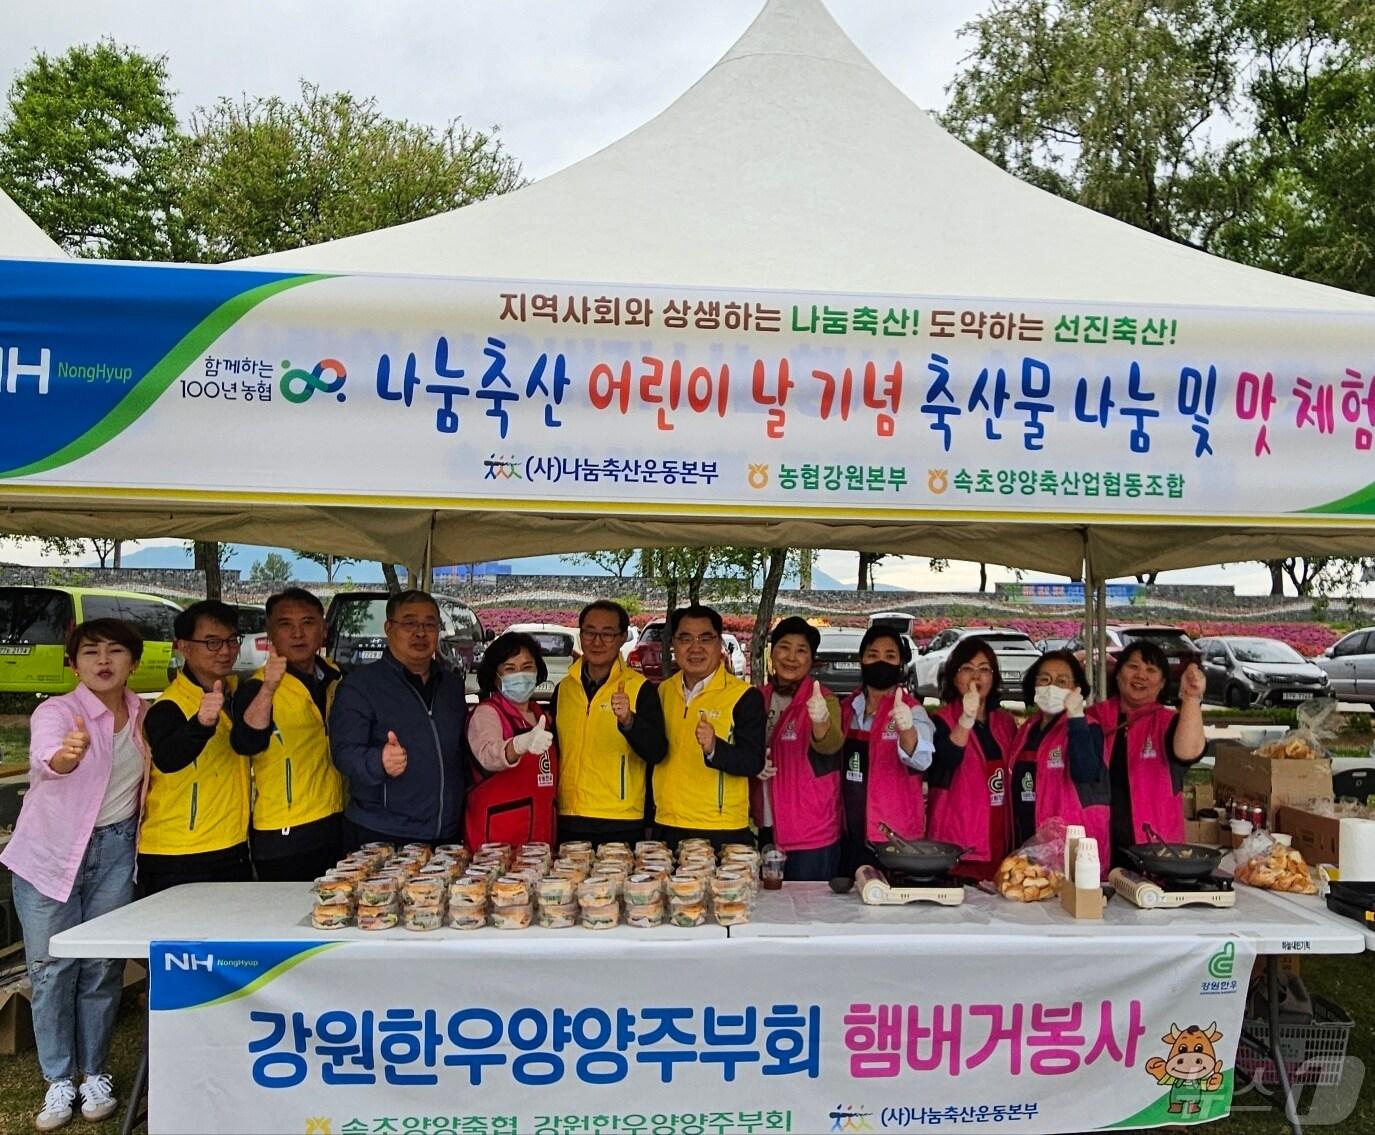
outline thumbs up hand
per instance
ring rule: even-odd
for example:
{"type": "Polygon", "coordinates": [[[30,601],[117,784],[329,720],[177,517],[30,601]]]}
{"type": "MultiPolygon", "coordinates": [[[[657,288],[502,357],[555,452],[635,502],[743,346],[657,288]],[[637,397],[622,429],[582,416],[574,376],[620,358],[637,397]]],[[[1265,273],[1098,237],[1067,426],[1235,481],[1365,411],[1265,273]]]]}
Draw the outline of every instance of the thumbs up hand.
{"type": "Polygon", "coordinates": [[[83,718],[77,715],[73,729],[64,736],[61,752],[72,763],[73,767],[82,760],[89,748],[90,738],[83,718]]]}
{"type": "Polygon", "coordinates": [[[382,750],[382,761],[384,772],[390,777],[398,777],[405,772],[407,765],[407,750],[399,741],[394,731],[388,731],[387,741],[382,750]]]}
{"type": "Polygon", "coordinates": [[[898,732],[905,732],[914,728],[914,719],[912,711],[906,700],[906,695],[903,689],[899,686],[890,718],[898,732]]]}
{"type": "Polygon", "coordinates": [[[704,756],[709,758],[713,755],[717,739],[715,731],[711,724],[706,719],[705,711],[699,711],[699,718],[695,732],[696,739],[703,751],[704,756]]]}
{"type": "Polygon", "coordinates": [[[625,683],[622,679],[611,699],[611,707],[620,725],[628,728],[633,723],[633,714],[630,699],[625,690],[625,683]]]}
{"type": "Polygon", "coordinates": [[[829,711],[826,700],[822,692],[820,684],[814,682],[811,693],[806,704],[807,711],[809,718],[814,724],[820,725],[829,722],[829,711]]]}
{"type": "Polygon", "coordinates": [[[1085,699],[1080,689],[1074,688],[1067,691],[1064,701],[1064,708],[1070,718],[1080,718],[1084,716],[1085,704],[1085,699]]]}
{"type": "Polygon", "coordinates": [[[216,680],[211,690],[203,693],[196,719],[204,726],[209,727],[216,725],[224,704],[224,692],[222,680],[216,680]]]}
{"type": "Polygon", "coordinates": [[[286,659],[276,653],[274,648],[269,646],[268,656],[264,666],[263,686],[271,693],[276,691],[285,675],[287,664],[286,659]]]}
{"type": "Polygon", "coordinates": [[[962,709],[960,721],[967,728],[973,725],[977,718],[982,702],[982,698],[977,688],[972,685],[965,692],[962,699],[962,709]]]}
{"type": "Polygon", "coordinates": [[[552,746],[553,740],[553,735],[547,728],[547,717],[542,714],[537,724],[527,732],[518,735],[512,739],[512,747],[517,755],[522,755],[528,752],[538,756],[547,753],[552,746]]]}

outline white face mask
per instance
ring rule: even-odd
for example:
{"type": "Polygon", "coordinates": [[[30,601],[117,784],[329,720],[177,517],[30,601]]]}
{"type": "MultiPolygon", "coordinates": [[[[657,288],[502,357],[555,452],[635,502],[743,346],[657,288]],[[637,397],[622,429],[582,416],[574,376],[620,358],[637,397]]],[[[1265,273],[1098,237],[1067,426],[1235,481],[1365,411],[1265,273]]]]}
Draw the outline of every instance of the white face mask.
{"type": "Polygon", "coordinates": [[[1039,709],[1048,715],[1055,715],[1063,711],[1069,690],[1058,686],[1050,685],[1036,687],[1034,695],[1034,702],[1039,709]]]}

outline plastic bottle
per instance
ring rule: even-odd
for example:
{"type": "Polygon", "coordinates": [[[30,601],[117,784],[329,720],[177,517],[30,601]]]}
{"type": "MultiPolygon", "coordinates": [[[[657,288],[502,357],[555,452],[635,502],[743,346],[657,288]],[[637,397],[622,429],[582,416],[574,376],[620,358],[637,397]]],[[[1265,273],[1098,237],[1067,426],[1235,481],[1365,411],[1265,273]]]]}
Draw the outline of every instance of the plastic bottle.
{"type": "Polygon", "coordinates": [[[1063,875],[1068,879],[1073,879],[1074,858],[1076,843],[1084,839],[1086,834],[1086,829],[1083,825],[1070,824],[1065,827],[1065,857],[1063,875]]]}

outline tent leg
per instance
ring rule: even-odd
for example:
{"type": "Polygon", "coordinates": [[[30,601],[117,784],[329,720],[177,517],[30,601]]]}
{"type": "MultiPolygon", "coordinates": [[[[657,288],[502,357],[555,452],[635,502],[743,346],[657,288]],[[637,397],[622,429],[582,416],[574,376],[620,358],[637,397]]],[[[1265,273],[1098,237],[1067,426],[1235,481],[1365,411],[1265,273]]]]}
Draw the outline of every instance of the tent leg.
{"type": "Polygon", "coordinates": [[[427,592],[431,592],[433,588],[434,567],[433,560],[433,544],[434,514],[432,514],[427,535],[425,551],[421,567],[419,588],[427,592]]]}

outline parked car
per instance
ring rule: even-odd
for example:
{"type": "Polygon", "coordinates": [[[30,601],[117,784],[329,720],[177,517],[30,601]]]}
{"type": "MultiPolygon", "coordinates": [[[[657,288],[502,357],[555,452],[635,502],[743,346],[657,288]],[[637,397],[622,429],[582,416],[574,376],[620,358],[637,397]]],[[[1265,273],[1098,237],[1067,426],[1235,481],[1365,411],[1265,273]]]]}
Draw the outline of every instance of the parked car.
{"type": "Polygon", "coordinates": [[[988,627],[951,627],[938,633],[919,653],[915,661],[915,679],[918,696],[937,698],[944,679],[946,661],[955,646],[966,638],[977,637],[988,643],[998,660],[1001,677],[1000,695],[1004,697],[1019,699],[1022,674],[1040,658],[1041,652],[1024,633],[1012,629],[988,627]]]}
{"type": "Polygon", "coordinates": [[[1364,627],[1347,634],[1313,660],[1329,677],[1331,694],[1342,700],[1375,703],[1375,627],[1364,627]]]}
{"type": "Polygon", "coordinates": [[[1043,654],[1053,651],[1062,650],[1070,643],[1071,639],[1060,637],[1047,637],[1035,641],[1034,646],[1043,654]]]}
{"type": "MultiPolygon", "coordinates": [[[[820,638],[818,649],[814,652],[812,676],[838,695],[851,694],[861,687],[861,665],[859,661],[859,649],[865,630],[859,628],[824,626],[817,628],[820,638]]],[[[913,663],[909,662],[904,668],[902,683],[910,695],[916,696],[913,663]]],[[[905,635],[910,647],[914,646],[909,637],[905,635]]],[[[914,649],[911,657],[916,658],[914,649]]]]}
{"type": "Polygon", "coordinates": [[[237,624],[242,640],[238,657],[234,669],[241,677],[255,672],[266,663],[270,645],[266,629],[266,607],[244,604],[237,604],[238,615],[237,624]]]}
{"type": "MultiPolygon", "coordinates": [[[[1165,654],[1169,669],[1165,692],[1165,700],[1175,700],[1180,676],[1187,665],[1200,663],[1201,655],[1197,646],[1183,629],[1171,626],[1141,625],[1110,625],[1105,628],[1107,689],[1104,694],[1110,694],[1115,688],[1114,682],[1117,657],[1126,646],[1135,641],[1144,639],[1155,643],[1165,654]]],[[[1082,635],[1072,639],[1066,648],[1076,653],[1083,662],[1086,658],[1086,646],[1082,635]]]]}
{"type": "Polygon", "coordinates": [[[627,665],[641,672],[647,680],[658,683],[672,672],[671,652],[666,650],[667,636],[667,619],[659,618],[651,621],[641,628],[635,645],[626,655],[627,665]]]}
{"type": "MultiPolygon", "coordinates": [[[[378,660],[386,646],[384,625],[389,594],[384,591],[345,591],[334,594],[326,613],[327,633],[326,650],[335,663],[345,674],[356,667],[378,660]]],[[[464,603],[450,596],[436,595],[441,625],[437,655],[466,677],[473,670],[478,644],[490,640],[491,636],[483,627],[476,613],[464,603]]]]}
{"type": "Polygon", "coordinates": [[[1252,705],[1279,706],[1302,702],[1329,693],[1329,678],[1321,668],[1306,659],[1286,643],[1272,638],[1243,636],[1219,636],[1196,641],[1202,656],[1202,667],[1206,680],[1205,701],[1240,708],[1252,705]]]}
{"type": "Polygon", "coordinates": [[[132,624],[145,639],[141,662],[130,675],[129,688],[136,693],[160,693],[169,682],[174,620],[183,608],[170,600],[156,595],[116,590],[58,586],[15,586],[0,587],[0,691],[54,694],[66,693],[76,686],[76,674],[65,665],[65,644],[70,631],[79,623],[98,618],[117,618],[132,624]]]}
{"type": "Polygon", "coordinates": [[[746,653],[737,637],[733,634],[727,632],[722,634],[723,653],[727,667],[733,675],[743,678],[747,677],[747,660],[746,653]]]}
{"type": "Polygon", "coordinates": [[[640,634],[640,629],[632,623],[627,628],[626,640],[622,645],[620,649],[620,653],[623,659],[628,659],[630,652],[637,644],[640,634]]]}
{"type": "Polygon", "coordinates": [[[536,687],[533,697],[541,701],[548,701],[552,696],[554,688],[568,673],[574,661],[581,656],[579,629],[559,625],[539,623],[517,623],[505,628],[509,632],[517,632],[531,635],[538,645],[544,658],[548,672],[548,680],[536,687]]]}

